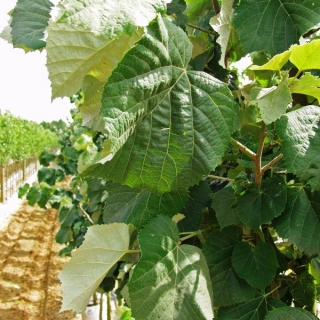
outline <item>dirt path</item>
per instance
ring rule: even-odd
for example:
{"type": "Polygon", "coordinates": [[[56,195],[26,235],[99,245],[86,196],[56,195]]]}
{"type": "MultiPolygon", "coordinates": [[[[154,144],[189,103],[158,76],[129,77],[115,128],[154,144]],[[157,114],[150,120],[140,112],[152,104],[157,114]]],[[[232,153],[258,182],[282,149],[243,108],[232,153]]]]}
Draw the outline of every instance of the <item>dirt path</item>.
{"type": "Polygon", "coordinates": [[[59,313],[61,301],[60,283],[58,279],[58,274],[61,270],[61,266],[66,260],[57,256],[61,247],[55,241],[55,234],[58,229],[57,216],[57,211],[52,209],[45,210],[23,204],[21,208],[13,215],[7,228],[7,230],[0,232],[0,320],[68,320],[73,319],[73,312],[69,312],[59,313]]]}

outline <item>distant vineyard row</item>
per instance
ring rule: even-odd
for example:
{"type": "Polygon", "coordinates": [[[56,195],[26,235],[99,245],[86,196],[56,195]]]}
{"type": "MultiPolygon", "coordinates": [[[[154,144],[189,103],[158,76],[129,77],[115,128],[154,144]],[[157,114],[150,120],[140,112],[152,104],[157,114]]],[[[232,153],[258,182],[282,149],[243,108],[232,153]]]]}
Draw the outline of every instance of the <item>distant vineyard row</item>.
{"type": "Polygon", "coordinates": [[[7,111],[3,113],[0,110],[0,165],[7,164],[11,160],[23,160],[28,158],[33,155],[40,154],[45,147],[54,147],[58,145],[58,138],[56,134],[49,130],[44,128],[43,126],[32,121],[25,120],[14,116],[7,111]]]}

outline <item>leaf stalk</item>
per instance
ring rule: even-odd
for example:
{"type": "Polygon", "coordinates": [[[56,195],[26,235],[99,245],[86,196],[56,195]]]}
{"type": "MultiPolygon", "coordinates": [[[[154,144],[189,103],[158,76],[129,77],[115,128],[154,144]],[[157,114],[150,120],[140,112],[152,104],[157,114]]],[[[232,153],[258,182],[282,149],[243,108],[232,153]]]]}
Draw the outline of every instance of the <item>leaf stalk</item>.
{"type": "Polygon", "coordinates": [[[238,141],[233,138],[231,138],[230,143],[238,149],[247,156],[253,161],[255,161],[256,155],[256,154],[244,145],[238,141]]]}

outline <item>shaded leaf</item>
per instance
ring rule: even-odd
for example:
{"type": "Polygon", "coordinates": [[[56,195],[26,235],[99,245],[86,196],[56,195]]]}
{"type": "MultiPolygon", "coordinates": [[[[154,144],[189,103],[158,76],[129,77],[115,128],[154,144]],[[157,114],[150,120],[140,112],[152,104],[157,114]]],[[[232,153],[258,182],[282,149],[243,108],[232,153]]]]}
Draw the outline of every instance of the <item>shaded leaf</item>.
{"type": "Polygon", "coordinates": [[[234,189],[230,186],[220,190],[212,196],[212,203],[211,207],[215,210],[218,221],[221,228],[238,223],[240,219],[236,205],[236,200],[234,196],[234,189]]]}
{"type": "Polygon", "coordinates": [[[250,104],[257,104],[260,110],[263,121],[267,124],[269,124],[275,121],[281,117],[281,115],[285,113],[288,106],[292,99],[290,91],[288,87],[288,75],[286,74],[281,81],[278,86],[274,86],[270,88],[265,88],[255,87],[251,89],[250,96],[250,104]]]}
{"type": "Polygon", "coordinates": [[[106,198],[103,217],[104,223],[118,222],[131,223],[138,229],[140,229],[153,218],[160,214],[165,215],[172,218],[176,213],[180,212],[187,200],[187,191],[183,192],[174,192],[159,194],[150,192],[150,191],[137,188],[131,188],[131,187],[115,183],[109,183],[106,187],[109,196],[106,198]]]}
{"type": "Polygon", "coordinates": [[[296,305],[298,305],[312,309],[314,305],[316,297],[316,287],[314,283],[314,279],[312,275],[307,272],[309,271],[305,271],[299,276],[299,281],[295,282],[291,288],[291,292],[296,305]]]}
{"type": "Polygon", "coordinates": [[[215,307],[225,306],[238,303],[239,302],[247,301],[253,298],[256,291],[237,275],[232,265],[231,258],[234,247],[242,241],[242,232],[241,228],[234,226],[224,228],[222,231],[215,231],[209,235],[204,246],[203,251],[208,264],[213,290],[213,298],[215,307]]]}
{"type": "Polygon", "coordinates": [[[159,18],[148,27],[148,32],[139,42],[136,47],[129,51],[109,79],[104,88],[102,114],[105,118],[111,144],[110,155],[100,161],[105,164],[98,164],[87,170],[87,174],[98,176],[135,187],[142,187],[159,192],[166,192],[174,189],[185,188],[195,184],[218,164],[228,144],[233,127],[233,120],[237,109],[230,92],[225,84],[202,72],[188,71],[187,66],[191,56],[191,44],[183,31],[170,22],[159,18]]]}
{"type": "Polygon", "coordinates": [[[62,283],[63,301],[61,311],[71,309],[80,312],[84,311],[90,298],[105,276],[115,263],[125,254],[128,249],[130,237],[129,226],[124,224],[118,224],[114,223],[109,225],[97,225],[89,227],[82,245],[73,254],[72,258],[64,265],[59,277],[62,283]]]}
{"type": "Polygon", "coordinates": [[[286,239],[290,242],[296,244],[300,251],[303,251],[310,256],[320,253],[320,191],[311,192],[306,188],[294,187],[288,189],[288,199],[286,208],[282,215],[273,221],[273,223],[280,237],[286,239]]]}
{"type": "Polygon", "coordinates": [[[12,13],[12,20],[10,24],[12,38],[12,42],[15,47],[23,47],[26,51],[33,50],[41,49],[46,46],[46,42],[43,40],[45,31],[49,21],[51,8],[54,5],[48,0],[18,0],[18,1],[12,13]]]}
{"type": "Polygon", "coordinates": [[[308,95],[316,98],[320,104],[320,81],[319,77],[311,75],[311,73],[307,72],[300,78],[295,80],[289,87],[291,93],[296,93],[308,95]]]}
{"type": "Polygon", "coordinates": [[[270,221],[281,214],[285,208],[287,200],[287,189],[277,177],[267,178],[262,182],[262,184],[260,188],[253,183],[238,200],[238,212],[242,222],[254,230],[258,230],[259,226],[270,221]]]}
{"type": "Polygon", "coordinates": [[[274,1],[266,0],[246,0],[236,7],[233,17],[234,25],[239,34],[244,49],[246,53],[263,50],[268,51],[272,56],[276,54],[281,53],[288,49],[293,44],[298,43],[300,37],[309,30],[319,23],[320,19],[320,3],[313,0],[298,1],[294,0],[278,0],[274,1]]]}
{"type": "Polygon", "coordinates": [[[244,279],[252,286],[258,289],[263,290],[271,283],[275,276],[278,265],[277,258],[273,248],[270,244],[263,242],[259,242],[254,248],[247,242],[239,242],[235,247],[232,254],[232,265],[235,270],[240,277],[244,279]]]}
{"type": "Polygon", "coordinates": [[[320,49],[320,40],[315,40],[311,42],[301,45],[295,45],[291,46],[290,50],[291,54],[290,57],[290,61],[297,67],[299,71],[314,69],[320,69],[320,62],[318,58],[318,53],[320,49]]]}
{"type": "Polygon", "coordinates": [[[197,185],[193,186],[189,188],[189,197],[184,207],[180,212],[184,215],[184,219],[179,222],[178,225],[180,232],[189,232],[198,230],[200,228],[202,220],[202,213],[203,209],[209,206],[211,192],[210,188],[206,182],[202,181],[197,185]]]}
{"type": "Polygon", "coordinates": [[[281,308],[273,310],[269,313],[265,319],[266,320],[298,320],[296,319],[303,320],[317,320],[318,318],[316,317],[311,313],[303,309],[286,306],[286,307],[281,308]]]}
{"type": "Polygon", "coordinates": [[[170,319],[179,319],[183,320],[196,319],[201,319],[205,320],[213,318],[212,293],[209,274],[205,259],[200,249],[196,247],[188,245],[180,245],[179,236],[179,231],[176,224],[168,217],[160,215],[152,220],[139,234],[139,243],[141,247],[142,255],[140,260],[136,266],[128,284],[133,318],[139,319],[161,319],[165,320],[170,319]]]}
{"type": "Polygon", "coordinates": [[[241,303],[236,304],[229,307],[224,307],[219,309],[218,316],[219,320],[264,320],[267,314],[271,311],[285,306],[285,303],[278,299],[269,296],[265,296],[262,294],[257,294],[254,298],[249,301],[241,303]]]}
{"type": "Polygon", "coordinates": [[[310,184],[313,190],[320,190],[320,181],[319,177],[320,173],[320,154],[318,151],[320,148],[320,128],[319,124],[320,116],[320,108],[316,106],[306,106],[296,110],[295,110],[284,115],[276,122],[276,129],[277,133],[283,141],[281,151],[284,155],[284,158],[288,172],[294,173],[300,178],[310,184]]]}

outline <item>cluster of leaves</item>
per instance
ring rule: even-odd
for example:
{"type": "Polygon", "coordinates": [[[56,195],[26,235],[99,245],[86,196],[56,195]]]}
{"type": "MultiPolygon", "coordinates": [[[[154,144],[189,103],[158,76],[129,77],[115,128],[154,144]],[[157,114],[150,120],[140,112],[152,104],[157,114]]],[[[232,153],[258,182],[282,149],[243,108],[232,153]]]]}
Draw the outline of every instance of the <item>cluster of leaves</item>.
{"type": "MultiPolygon", "coordinates": [[[[39,160],[41,167],[37,173],[38,183],[35,183],[31,186],[27,183],[19,189],[19,198],[26,196],[29,205],[33,205],[37,204],[42,208],[52,207],[59,211],[59,215],[60,229],[56,236],[56,241],[61,244],[65,244],[67,246],[60,251],[60,255],[69,255],[73,250],[81,245],[88,227],[90,225],[102,223],[101,212],[101,205],[105,192],[105,181],[95,178],[79,178],[77,169],[79,158],[91,145],[100,146],[103,139],[100,134],[92,134],[92,130],[81,126],[81,115],[75,108],[72,112],[73,122],[67,125],[62,121],[54,121],[51,123],[42,123],[43,126],[56,133],[59,137],[60,149],[58,153],[53,153],[45,149],[40,155],[39,160]]],[[[79,100],[77,97],[72,100],[79,100]]]]}
{"type": "Polygon", "coordinates": [[[13,116],[9,111],[3,112],[5,113],[0,112],[0,165],[5,165],[10,160],[23,160],[34,155],[38,155],[46,148],[59,148],[58,136],[49,130],[44,129],[42,126],[32,121],[25,120],[18,117],[13,116]]]}
{"type": "MultiPolygon", "coordinates": [[[[136,319],[248,319],[315,319],[315,301],[319,298],[320,264],[320,191],[319,150],[320,142],[319,73],[320,65],[317,25],[320,21],[320,3],[313,0],[270,0],[215,1],[201,0],[95,1],[65,0],[60,3],[58,18],[49,20],[52,3],[34,0],[37,6],[30,7],[27,1],[19,1],[12,13],[10,25],[2,34],[17,47],[32,50],[46,48],[53,98],[74,94],[81,89],[82,126],[89,127],[94,137],[99,131],[105,137],[99,146],[89,143],[77,160],[78,179],[92,179],[81,196],[98,194],[99,180],[105,193],[99,200],[99,207],[103,202],[103,212],[86,233],[84,242],[73,254],[60,275],[64,297],[62,309],[83,310],[94,291],[124,261],[132,265],[129,282],[124,283],[121,293],[136,319]],[[253,64],[244,72],[251,82],[244,86],[237,80],[238,74],[230,65],[247,54],[253,64]],[[35,14],[40,15],[35,26],[31,17],[35,14]],[[48,37],[43,40],[44,30],[48,37]]],[[[70,204],[70,210],[59,200],[62,229],[78,219],[79,205],[70,204]]],[[[68,196],[78,201],[75,191],[68,196]]]]}

